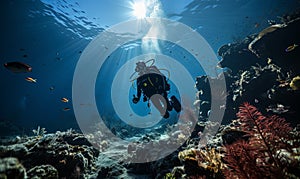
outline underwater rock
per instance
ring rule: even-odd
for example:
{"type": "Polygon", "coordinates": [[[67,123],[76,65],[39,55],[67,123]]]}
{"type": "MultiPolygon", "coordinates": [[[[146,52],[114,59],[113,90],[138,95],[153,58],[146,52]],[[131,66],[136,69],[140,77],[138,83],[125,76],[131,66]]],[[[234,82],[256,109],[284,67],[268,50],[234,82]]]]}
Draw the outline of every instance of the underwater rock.
{"type": "MultiPolygon", "coordinates": [[[[226,44],[219,49],[218,53],[222,58],[218,65],[231,69],[231,75],[225,75],[227,88],[227,95],[226,108],[224,116],[223,124],[229,123],[234,118],[240,104],[246,101],[256,104],[260,109],[265,110],[271,105],[283,104],[290,107],[290,111],[282,114],[289,122],[294,120],[297,116],[296,106],[299,106],[299,97],[297,90],[292,91],[291,87],[284,86],[285,83],[291,84],[291,73],[295,78],[300,72],[300,62],[298,59],[300,55],[300,48],[298,47],[300,39],[300,35],[298,32],[300,25],[300,18],[293,17],[293,20],[287,21],[282,24],[273,25],[265,29],[257,35],[248,36],[240,42],[230,44],[226,44]]],[[[201,110],[201,104],[210,97],[209,91],[209,85],[204,76],[197,79],[198,84],[196,85],[199,92],[200,115],[202,115],[204,119],[208,117],[207,113],[211,107],[204,103],[201,110]]]]}
{"type": "Polygon", "coordinates": [[[298,90],[293,90],[288,86],[290,85],[282,86],[279,85],[275,87],[269,92],[269,97],[273,102],[273,103],[266,107],[266,112],[278,115],[285,118],[292,126],[295,126],[300,122],[294,119],[298,119],[300,113],[299,109],[300,103],[300,91],[298,90]]]}
{"type": "Polygon", "coordinates": [[[92,146],[92,145],[85,136],[81,135],[79,135],[76,133],[70,133],[70,134],[63,136],[63,140],[66,142],[71,145],[81,145],[92,146]]]}
{"type": "Polygon", "coordinates": [[[41,179],[45,178],[50,179],[58,179],[58,172],[53,166],[49,165],[42,165],[40,166],[36,166],[29,170],[28,169],[27,176],[30,178],[41,179]]]}
{"type": "Polygon", "coordinates": [[[223,131],[222,130],[222,134],[221,138],[222,136],[223,145],[229,145],[237,141],[243,139],[241,140],[246,140],[249,138],[245,136],[246,134],[245,132],[237,130],[232,129],[228,129],[223,131]]]}
{"type": "Polygon", "coordinates": [[[292,71],[296,74],[300,73],[300,60],[299,62],[300,49],[299,47],[295,47],[288,50],[292,45],[299,45],[300,39],[299,28],[300,30],[300,18],[297,18],[284,24],[279,24],[268,27],[270,30],[273,26],[273,30],[266,31],[266,29],[260,33],[256,39],[249,44],[249,49],[263,60],[271,57],[272,61],[277,65],[284,69],[283,70],[288,72],[292,71]]]}
{"type": "Polygon", "coordinates": [[[192,158],[189,158],[187,159],[183,162],[184,166],[184,170],[186,174],[190,176],[193,175],[198,175],[202,172],[200,167],[198,166],[198,162],[197,160],[192,158]]]}
{"type": "Polygon", "coordinates": [[[196,87],[199,92],[198,92],[196,97],[198,98],[199,102],[200,103],[195,103],[195,105],[200,105],[195,107],[197,107],[200,109],[199,112],[199,118],[203,120],[201,121],[205,121],[208,117],[208,111],[210,110],[211,106],[211,93],[209,80],[210,82],[211,78],[207,76],[201,76],[196,78],[196,87]]]}
{"type": "Polygon", "coordinates": [[[0,157],[6,157],[11,156],[19,158],[20,157],[24,156],[28,153],[28,149],[25,145],[21,143],[22,144],[14,144],[6,146],[4,145],[0,145],[0,157]]]}
{"type": "Polygon", "coordinates": [[[100,167],[97,178],[101,179],[102,178],[113,178],[117,177],[121,175],[125,172],[120,165],[112,165],[108,166],[104,167],[105,166],[100,167]]]}
{"type": "Polygon", "coordinates": [[[178,158],[178,151],[174,151],[174,152],[166,157],[155,162],[152,162],[151,167],[152,174],[156,174],[153,176],[156,178],[160,178],[160,176],[164,176],[167,173],[175,166],[180,166],[181,164],[179,159],[178,158]]]}
{"type": "Polygon", "coordinates": [[[16,157],[20,160],[22,160],[24,167],[28,169],[33,168],[36,166],[45,165],[51,165],[56,168],[58,172],[59,178],[65,177],[72,178],[81,178],[95,167],[95,161],[100,152],[93,147],[88,143],[79,144],[83,141],[84,135],[77,133],[68,131],[66,132],[57,132],[54,134],[46,134],[43,136],[39,136],[27,137],[19,143],[5,146],[3,145],[0,146],[1,150],[0,156],[3,157],[11,156],[16,157]],[[80,145],[72,145],[73,144],[78,144],[80,145]],[[67,138],[67,141],[63,140],[67,138]],[[83,144],[89,144],[88,146],[83,144]],[[68,142],[72,143],[71,145],[68,142]]]}
{"type": "Polygon", "coordinates": [[[294,126],[298,122],[295,120],[299,114],[298,108],[296,107],[300,106],[300,101],[296,99],[300,99],[300,90],[294,90],[290,87],[290,83],[292,80],[289,73],[287,73],[279,66],[270,62],[267,66],[251,66],[246,70],[238,74],[233,78],[234,82],[230,85],[228,90],[232,91],[232,95],[229,97],[236,103],[231,103],[237,111],[238,105],[246,101],[253,103],[264,112],[267,112],[273,114],[277,114],[284,118],[294,126]],[[284,107],[278,107],[282,105],[284,107]]]}
{"type": "Polygon", "coordinates": [[[124,152],[125,148],[119,148],[124,145],[117,143],[113,143],[108,150],[103,152],[99,154],[99,156],[96,162],[97,164],[97,174],[96,178],[102,179],[103,178],[128,178],[127,174],[126,169],[123,162],[119,162],[119,160],[125,157],[126,157],[126,152],[124,152]]]}
{"type": "Polygon", "coordinates": [[[183,178],[184,174],[185,175],[184,171],[184,167],[182,166],[178,166],[180,167],[174,167],[171,173],[175,178],[183,178]]]}
{"type": "Polygon", "coordinates": [[[144,174],[152,175],[153,171],[153,169],[151,165],[151,163],[131,163],[126,166],[128,174],[129,173],[130,173],[138,175],[146,175],[144,174]]]}
{"type": "Polygon", "coordinates": [[[278,73],[272,69],[271,69],[267,67],[263,68],[261,66],[255,67],[257,66],[250,66],[249,69],[238,75],[238,78],[236,82],[232,85],[233,93],[233,101],[235,101],[239,104],[240,104],[245,101],[254,102],[256,98],[258,101],[262,101],[267,102],[268,100],[267,91],[271,89],[272,89],[272,87],[278,83],[277,80],[278,73]]]}
{"type": "Polygon", "coordinates": [[[21,179],[26,178],[26,173],[25,169],[22,164],[21,164],[17,158],[12,157],[8,157],[6,158],[1,158],[0,161],[0,178],[8,178],[21,179]]]}
{"type": "Polygon", "coordinates": [[[199,107],[199,120],[202,121],[207,121],[209,116],[214,111],[211,111],[211,101],[212,93],[214,96],[214,105],[220,105],[218,106],[214,106],[220,109],[224,109],[224,115],[222,123],[229,123],[232,118],[235,114],[234,106],[231,94],[233,94],[232,93],[231,89],[225,89],[225,91],[221,85],[221,87],[217,84],[223,84],[219,82],[225,80],[227,88],[230,87],[231,84],[234,80],[230,77],[226,75],[219,75],[218,77],[202,76],[197,77],[196,80],[196,87],[198,91],[197,93],[198,103],[197,102],[194,104],[199,104],[198,109],[199,107]],[[226,101],[226,104],[223,103],[226,101]]]}
{"type": "Polygon", "coordinates": [[[218,66],[222,68],[226,67],[230,69],[231,69],[232,73],[234,74],[240,71],[242,71],[248,68],[249,66],[257,64],[257,63],[262,65],[266,63],[266,62],[260,59],[247,48],[250,43],[256,37],[253,35],[247,37],[240,42],[233,43],[231,44],[227,44],[218,49],[218,55],[222,57],[221,61],[219,62],[218,66]]]}
{"type": "Polygon", "coordinates": [[[127,153],[130,154],[132,154],[135,150],[136,152],[136,144],[132,143],[133,144],[129,144],[127,148],[127,153]]]}

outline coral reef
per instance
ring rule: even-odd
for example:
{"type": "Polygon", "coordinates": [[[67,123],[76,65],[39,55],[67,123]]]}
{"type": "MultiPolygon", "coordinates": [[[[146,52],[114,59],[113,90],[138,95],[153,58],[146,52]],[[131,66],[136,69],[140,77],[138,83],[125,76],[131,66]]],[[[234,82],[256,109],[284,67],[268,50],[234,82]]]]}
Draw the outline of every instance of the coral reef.
{"type": "Polygon", "coordinates": [[[229,67],[230,69],[233,74],[247,70],[250,66],[257,64],[263,65],[267,63],[266,62],[260,59],[248,49],[248,45],[255,39],[256,35],[251,35],[242,40],[242,41],[224,45],[218,49],[218,55],[222,57],[222,58],[218,65],[220,67],[229,67]]]}
{"type": "Polygon", "coordinates": [[[256,39],[249,44],[249,49],[262,59],[271,58],[276,65],[280,66],[283,70],[292,71],[296,74],[299,74],[300,70],[300,63],[298,59],[299,58],[300,48],[295,48],[291,51],[287,50],[288,47],[296,43],[299,43],[300,39],[300,34],[299,36],[298,30],[300,27],[300,19],[299,17],[284,23],[273,25],[262,31],[256,38],[256,39]]]}
{"type": "Polygon", "coordinates": [[[218,65],[222,69],[226,80],[227,92],[211,89],[211,83],[218,80],[223,80],[219,77],[201,76],[196,79],[197,99],[194,104],[199,110],[199,121],[195,128],[189,141],[196,141],[195,144],[187,143],[186,150],[179,152],[179,158],[184,167],[179,170],[179,174],[175,172],[180,166],[174,167],[172,171],[168,173],[168,177],[182,178],[186,177],[193,178],[217,178],[215,177],[227,178],[299,178],[297,172],[299,169],[299,129],[293,131],[291,126],[296,127],[298,124],[297,118],[299,117],[300,95],[297,85],[300,66],[298,60],[300,55],[298,45],[299,39],[298,35],[294,35],[299,28],[300,20],[295,17],[291,20],[285,20],[283,24],[272,25],[256,35],[251,35],[239,42],[223,45],[218,52],[222,59],[218,65]],[[219,106],[225,108],[224,119],[218,133],[213,137],[206,140],[206,147],[199,144],[197,148],[197,138],[195,133],[199,133],[198,140],[202,137],[201,132],[210,125],[208,119],[211,112],[211,96],[213,93],[221,98],[226,98],[226,106],[219,106]],[[220,150],[220,167],[217,171],[221,170],[219,175],[213,175],[204,166],[209,166],[205,161],[209,159],[197,154],[205,151],[209,153],[213,148],[220,150]],[[271,117],[265,117],[254,107],[247,103],[241,107],[239,105],[246,101],[255,104],[262,112],[267,114],[271,117]],[[238,120],[233,119],[238,112],[238,120]],[[288,121],[292,126],[287,125],[288,121]],[[224,147],[220,148],[223,143],[224,147]]]}
{"type": "MultiPolygon", "coordinates": [[[[297,86],[297,77],[299,74],[300,65],[298,59],[300,55],[300,48],[297,46],[300,39],[297,31],[300,25],[300,19],[295,16],[289,22],[286,18],[282,24],[272,25],[256,35],[251,35],[240,41],[222,46],[217,52],[222,58],[218,65],[223,71],[226,81],[227,91],[225,92],[226,96],[226,102],[224,118],[221,124],[229,124],[231,120],[238,111],[239,105],[245,101],[247,101],[254,104],[264,112],[273,113],[277,114],[284,118],[294,126],[298,123],[294,120],[300,115],[297,106],[300,106],[300,101],[294,99],[300,99],[300,93],[297,86]]],[[[200,115],[199,120],[205,121],[210,111],[211,103],[210,99],[211,95],[209,82],[212,77],[206,76],[197,77],[196,86],[199,92],[198,94],[199,100],[195,103],[200,109],[200,115]]]]}
{"type": "MultiPolygon", "coordinates": [[[[244,103],[239,109],[237,115],[238,119],[234,120],[227,126],[221,129],[218,136],[223,142],[223,146],[217,150],[214,148],[192,148],[183,150],[178,153],[178,157],[183,167],[178,166],[174,167],[172,171],[165,174],[165,178],[300,178],[298,173],[300,164],[300,134],[297,128],[293,129],[283,118],[273,115],[267,117],[262,115],[256,108],[248,103],[244,103]]],[[[217,142],[211,145],[216,147],[222,145],[217,142]]]]}
{"type": "Polygon", "coordinates": [[[290,87],[294,90],[300,90],[300,76],[297,76],[293,78],[289,84],[290,87]]]}
{"type": "Polygon", "coordinates": [[[58,177],[61,178],[65,177],[70,178],[83,178],[85,174],[93,170],[95,166],[95,161],[99,153],[85,138],[82,134],[77,133],[74,131],[70,130],[66,132],[59,132],[59,131],[54,134],[43,134],[40,132],[36,134],[40,135],[29,137],[24,137],[19,140],[15,140],[15,143],[10,143],[7,145],[0,145],[0,158],[11,156],[19,159],[27,170],[30,169],[27,173],[31,176],[46,176],[55,178],[58,172],[58,177]]]}
{"type": "MultiPolygon", "coordinates": [[[[224,164],[222,160],[222,155],[221,153],[216,151],[214,147],[210,149],[206,148],[207,149],[190,149],[179,152],[178,157],[183,164],[184,166],[184,172],[186,176],[191,178],[195,177],[200,178],[204,177],[203,178],[207,177],[212,178],[221,178],[223,177],[222,170],[224,168],[224,164]]],[[[172,171],[172,173],[176,173],[174,172],[172,171]]]]}
{"type": "Polygon", "coordinates": [[[19,161],[17,158],[11,157],[7,157],[5,158],[1,158],[0,161],[0,178],[8,178],[21,179],[25,178],[26,174],[25,168],[23,166],[19,161]]]}
{"type": "Polygon", "coordinates": [[[43,136],[48,132],[44,129],[46,128],[41,128],[39,125],[36,130],[34,129],[31,131],[37,136],[43,136]]]}
{"type": "Polygon", "coordinates": [[[300,164],[299,156],[300,154],[300,137],[298,132],[294,133],[289,125],[284,119],[274,115],[269,117],[264,116],[253,106],[246,102],[239,110],[237,114],[240,124],[238,127],[241,131],[245,132],[248,139],[246,140],[239,140],[229,145],[225,146],[226,150],[226,154],[224,158],[227,168],[223,170],[226,177],[229,178],[295,178],[300,177],[298,172],[300,164]]]}
{"type": "Polygon", "coordinates": [[[27,176],[30,178],[42,178],[53,179],[57,179],[58,177],[58,172],[53,166],[49,165],[39,165],[41,166],[36,166],[31,169],[27,171],[27,176]]]}

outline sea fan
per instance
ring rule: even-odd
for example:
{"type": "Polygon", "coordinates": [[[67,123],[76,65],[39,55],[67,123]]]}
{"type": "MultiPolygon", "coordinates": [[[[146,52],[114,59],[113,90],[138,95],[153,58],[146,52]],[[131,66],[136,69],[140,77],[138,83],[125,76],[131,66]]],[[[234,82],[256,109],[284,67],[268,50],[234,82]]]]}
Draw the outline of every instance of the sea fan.
{"type": "Polygon", "coordinates": [[[225,146],[226,152],[224,159],[228,166],[224,171],[225,176],[229,178],[283,178],[294,176],[296,176],[291,174],[291,170],[293,170],[299,165],[299,161],[291,157],[295,152],[295,148],[300,146],[295,146],[295,142],[300,138],[292,134],[292,129],[284,119],[277,116],[272,116],[268,117],[264,116],[253,106],[248,103],[244,103],[244,105],[239,108],[239,112],[236,114],[241,125],[239,127],[241,131],[245,132],[249,139],[247,141],[243,140],[238,141],[230,145],[225,146]],[[282,150],[290,154],[288,159],[283,159],[282,150]]]}

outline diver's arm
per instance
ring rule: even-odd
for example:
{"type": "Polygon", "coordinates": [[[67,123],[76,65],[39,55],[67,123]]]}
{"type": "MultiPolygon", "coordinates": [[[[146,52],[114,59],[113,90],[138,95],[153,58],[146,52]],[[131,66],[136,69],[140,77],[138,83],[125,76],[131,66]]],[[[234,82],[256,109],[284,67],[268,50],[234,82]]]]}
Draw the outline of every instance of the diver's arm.
{"type": "Polygon", "coordinates": [[[133,95],[134,99],[133,97],[133,103],[137,103],[140,99],[141,95],[141,89],[139,85],[137,85],[137,96],[133,95]]]}
{"type": "Polygon", "coordinates": [[[137,90],[137,98],[140,99],[141,95],[141,89],[138,85],[137,90]]]}

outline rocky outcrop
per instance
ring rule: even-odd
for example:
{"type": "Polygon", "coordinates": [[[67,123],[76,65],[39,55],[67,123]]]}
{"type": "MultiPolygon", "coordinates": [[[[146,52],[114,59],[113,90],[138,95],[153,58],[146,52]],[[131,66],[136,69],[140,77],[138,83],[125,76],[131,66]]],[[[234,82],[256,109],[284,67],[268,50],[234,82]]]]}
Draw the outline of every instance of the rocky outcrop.
{"type": "Polygon", "coordinates": [[[13,144],[0,146],[0,157],[4,157],[11,156],[15,157],[22,161],[22,163],[27,170],[30,169],[28,172],[28,175],[33,176],[37,176],[41,178],[45,176],[52,178],[55,178],[57,176],[60,178],[64,177],[71,178],[83,178],[85,174],[93,170],[95,165],[95,161],[99,155],[99,151],[93,147],[90,143],[88,143],[83,134],[77,133],[71,130],[65,132],[59,132],[59,131],[54,134],[49,134],[41,136],[24,137],[13,144]]]}
{"type": "Polygon", "coordinates": [[[252,35],[247,37],[240,42],[226,44],[219,48],[218,53],[218,55],[222,57],[221,61],[219,62],[218,66],[222,68],[227,67],[230,69],[233,74],[235,74],[242,71],[247,70],[250,66],[258,64],[262,65],[266,64],[266,60],[259,59],[257,56],[248,49],[249,44],[255,39],[255,35],[252,35]]]}
{"type": "Polygon", "coordinates": [[[7,178],[22,179],[26,177],[26,173],[25,169],[22,164],[21,164],[17,158],[11,157],[8,157],[0,159],[0,178],[7,178]]]}
{"type": "Polygon", "coordinates": [[[283,24],[279,24],[273,25],[267,28],[260,33],[249,45],[249,49],[261,59],[263,60],[268,58],[272,59],[273,63],[281,67],[283,70],[288,72],[291,71],[295,74],[300,74],[300,63],[299,59],[300,49],[298,46],[300,42],[300,36],[299,32],[300,26],[300,18],[295,19],[283,24]]]}
{"type": "MultiPolygon", "coordinates": [[[[227,87],[226,96],[226,106],[223,124],[228,124],[234,118],[239,106],[244,102],[249,102],[256,105],[261,111],[279,115],[286,118],[291,123],[296,125],[295,119],[300,115],[296,107],[300,105],[300,92],[293,84],[292,80],[300,74],[300,63],[299,59],[300,55],[300,36],[298,32],[300,28],[300,18],[295,18],[291,20],[282,24],[278,24],[272,25],[256,35],[249,36],[240,42],[224,45],[217,52],[222,58],[218,65],[223,69],[227,87]]],[[[200,109],[200,120],[205,121],[208,117],[211,106],[211,88],[209,82],[217,79],[207,76],[202,76],[197,78],[196,82],[196,86],[199,91],[198,95],[199,99],[198,105],[200,109]]]]}
{"type": "Polygon", "coordinates": [[[49,165],[39,165],[41,166],[36,166],[31,169],[27,172],[27,176],[30,178],[36,178],[36,179],[40,178],[43,179],[41,178],[54,179],[58,179],[58,172],[53,166],[49,165]]]}

